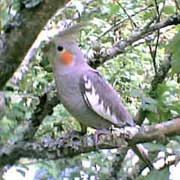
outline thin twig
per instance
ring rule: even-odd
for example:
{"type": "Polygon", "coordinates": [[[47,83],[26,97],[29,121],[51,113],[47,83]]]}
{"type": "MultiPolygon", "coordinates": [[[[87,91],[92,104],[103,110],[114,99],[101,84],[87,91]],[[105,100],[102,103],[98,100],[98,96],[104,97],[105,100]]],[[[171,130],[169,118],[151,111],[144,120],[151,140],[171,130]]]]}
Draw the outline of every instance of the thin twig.
{"type": "MultiPolygon", "coordinates": [[[[155,45],[155,46],[154,50],[150,44],[148,45],[149,47],[150,53],[152,58],[154,70],[156,75],[157,73],[157,68],[156,59],[158,46],[159,42],[160,35],[160,31],[158,28],[157,33],[155,45]]],[[[163,2],[163,6],[161,10],[162,11],[159,11],[159,7],[157,1],[158,0],[154,0],[155,4],[156,11],[157,15],[157,18],[156,23],[160,22],[160,18],[164,8],[165,4],[165,0],[163,2]]]]}
{"type": "MultiPolygon", "coordinates": [[[[112,26],[104,32],[98,36],[98,40],[99,39],[105,35],[109,32],[117,28],[123,23],[129,19],[127,18],[123,18],[125,19],[120,19],[116,21],[116,24],[112,24],[112,26]]],[[[148,6],[143,8],[131,15],[129,16],[133,17],[139,14],[140,14],[140,13],[145,11],[151,7],[153,6],[151,5],[148,6]]]]}
{"type": "Polygon", "coordinates": [[[174,0],[177,10],[179,10],[180,12],[180,6],[178,1],[176,0],[174,0]]]}
{"type": "Polygon", "coordinates": [[[117,0],[116,2],[121,8],[128,17],[128,18],[131,22],[132,26],[137,27],[136,23],[134,22],[131,15],[129,15],[129,14],[125,8],[121,5],[121,2],[120,4],[117,0]]]}
{"type": "Polygon", "coordinates": [[[94,53],[94,58],[95,56],[97,61],[94,61],[93,57],[92,56],[89,62],[94,67],[96,67],[96,64],[101,64],[110,59],[113,57],[117,56],[119,54],[123,53],[127,47],[131,45],[135,42],[142,39],[157,30],[166,27],[174,25],[180,24],[180,14],[178,14],[175,16],[173,15],[158,23],[153,24],[155,25],[151,25],[147,28],[139,29],[138,31],[132,32],[132,34],[125,39],[117,42],[111,47],[103,51],[100,55],[100,57],[98,54],[94,53]]]}

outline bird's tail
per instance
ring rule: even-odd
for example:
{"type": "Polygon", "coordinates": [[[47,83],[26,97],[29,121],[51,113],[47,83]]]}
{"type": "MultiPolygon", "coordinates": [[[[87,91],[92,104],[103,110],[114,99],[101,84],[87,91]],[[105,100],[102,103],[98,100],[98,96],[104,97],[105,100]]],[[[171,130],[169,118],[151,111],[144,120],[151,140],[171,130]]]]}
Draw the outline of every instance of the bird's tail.
{"type": "Polygon", "coordinates": [[[151,171],[154,167],[147,154],[145,151],[143,146],[139,145],[134,145],[131,147],[132,149],[141,160],[150,168],[151,171]]]}

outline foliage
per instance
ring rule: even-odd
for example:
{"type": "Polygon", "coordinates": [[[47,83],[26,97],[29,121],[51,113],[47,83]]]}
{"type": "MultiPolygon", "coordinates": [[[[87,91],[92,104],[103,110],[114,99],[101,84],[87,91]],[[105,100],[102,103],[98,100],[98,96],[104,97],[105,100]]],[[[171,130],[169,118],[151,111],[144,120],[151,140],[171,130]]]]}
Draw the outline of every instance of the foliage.
{"type": "MultiPolygon", "coordinates": [[[[128,48],[126,52],[113,58],[102,65],[98,69],[121,95],[124,102],[127,106],[132,115],[135,115],[140,107],[148,112],[145,123],[152,124],[164,121],[180,114],[180,86],[179,82],[180,64],[180,54],[179,47],[180,41],[179,30],[179,26],[163,29],[160,34],[156,58],[156,66],[158,70],[167,52],[172,54],[172,68],[167,75],[163,84],[159,84],[155,93],[156,97],[150,96],[151,83],[155,74],[152,58],[149,47],[155,49],[157,37],[157,31],[147,38],[151,40],[143,42],[138,41],[136,45],[128,48]]],[[[142,28],[154,18],[157,14],[154,0],[132,0],[128,1],[120,0],[103,0],[99,1],[95,1],[88,6],[87,11],[99,9],[93,13],[82,16],[87,21],[91,18],[92,25],[84,28],[81,32],[79,38],[79,43],[84,53],[87,57],[91,57],[92,53],[99,48],[102,51],[119,40],[127,38],[132,32],[142,28]],[[116,28],[112,28],[113,25],[120,23],[116,28]],[[127,12],[131,16],[131,20],[127,16],[127,12]],[[103,33],[109,29],[108,33],[103,33]],[[143,10],[146,5],[147,9],[143,10]]],[[[39,102],[39,98],[45,91],[54,78],[53,77],[49,60],[45,57],[40,47],[30,69],[21,82],[18,87],[7,83],[5,88],[7,100],[7,105],[6,114],[0,122],[0,141],[4,144],[8,142],[14,143],[23,136],[22,132],[27,125],[26,121],[30,119],[34,110],[39,102]]],[[[111,171],[113,162],[118,151],[116,150],[106,150],[81,155],[77,157],[53,161],[36,161],[36,165],[39,169],[36,173],[35,179],[99,179],[103,179],[107,178],[111,171]]],[[[73,129],[80,130],[80,126],[69,114],[61,104],[53,108],[53,114],[44,118],[43,122],[36,133],[35,138],[39,141],[48,136],[55,138],[73,129]]],[[[2,0],[0,4],[1,9],[0,18],[1,25],[0,30],[3,31],[3,27],[9,23],[24,3],[27,8],[38,5],[42,1],[32,1],[12,0],[8,1],[2,0]]],[[[176,4],[170,0],[163,5],[163,1],[160,0],[156,2],[161,10],[162,7],[161,18],[162,19],[179,11],[178,4],[180,5],[179,0],[176,4]]],[[[141,177],[138,179],[154,179],[158,176],[161,179],[168,179],[169,174],[168,167],[163,170],[151,172],[147,177],[141,177]]],[[[71,18],[73,14],[77,11],[81,12],[83,8],[83,3],[79,0],[74,0],[75,8],[65,12],[64,19],[71,18]]],[[[158,142],[149,144],[150,151],[158,152],[162,151],[168,154],[166,146],[158,142]]],[[[170,146],[172,154],[177,150],[180,144],[179,138],[173,136],[167,145],[170,146]],[[172,142],[176,142],[173,147],[172,142]]],[[[130,159],[124,161],[123,174],[131,176],[131,171],[129,169],[133,169],[133,161],[130,159]]],[[[26,164],[22,160],[18,164],[26,164]]],[[[35,162],[28,159],[28,163],[35,162]]],[[[88,133],[93,132],[90,128],[88,133]]]]}

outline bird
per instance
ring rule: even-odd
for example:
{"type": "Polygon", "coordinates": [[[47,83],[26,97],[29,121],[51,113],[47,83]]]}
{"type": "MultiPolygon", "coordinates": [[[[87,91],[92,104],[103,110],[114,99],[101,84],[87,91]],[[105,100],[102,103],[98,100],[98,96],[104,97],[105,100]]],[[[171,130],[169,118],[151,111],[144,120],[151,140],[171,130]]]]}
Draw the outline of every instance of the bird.
{"type": "MultiPolygon", "coordinates": [[[[53,51],[54,57],[51,63],[59,98],[61,103],[63,104],[66,109],[75,119],[79,121],[82,129],[82,132],[86,133],[87,126],[98,130],[102,130],[107,129],[113,126],[120,128],[128,126],[136,126],[135,122],[125,106],[119,94],[103,76],[96,70],[89,66],[76,40],[76,36],[74,31],[78,31],[78,28],[70,28],[69,30],[65,30],[54,38],[54,43],[55,47],[53,51]]],[[[149,160],[142,160],[152,169],[153,166],[149,160]]],[[[137,146],[134,146],[135,151],[142,156],[142,154],[137,146]]]]}

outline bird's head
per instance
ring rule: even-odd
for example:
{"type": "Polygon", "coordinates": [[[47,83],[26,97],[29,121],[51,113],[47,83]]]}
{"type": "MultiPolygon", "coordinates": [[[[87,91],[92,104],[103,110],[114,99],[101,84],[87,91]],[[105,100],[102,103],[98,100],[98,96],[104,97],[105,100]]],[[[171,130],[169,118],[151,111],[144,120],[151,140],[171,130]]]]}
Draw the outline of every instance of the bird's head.
{"type": "Polygon", "coordinates": [[[56,46],[56,59],[60,65],[69,67],[70,66],[76,65],[80,63],[82,62],[80,61],[84,61],[82,52],[81,52],[80,48],[79,48],[77,43],[73,40],[66,39],[60,38],[59,37],[55,44],[56,46]]]}
{"type": "Polygon", "coordinates": [[[78,32],[80,31],[80,27],[82,26],[74,26],[70,28],[69,29],[62,32],[56,36],[54,40],[56,48],[56,55],[55,62],[56,66],[60,66],[59,69],[61,66],[61,69],[69,69],[75,66],[77,66],[81,65],[85,63],[83,54],[80,49],[76,41],[78,32]]]}

